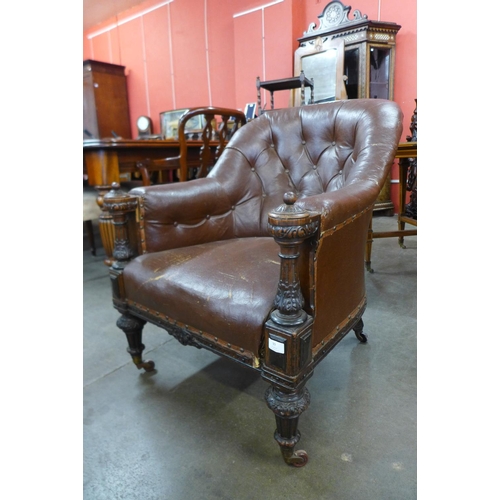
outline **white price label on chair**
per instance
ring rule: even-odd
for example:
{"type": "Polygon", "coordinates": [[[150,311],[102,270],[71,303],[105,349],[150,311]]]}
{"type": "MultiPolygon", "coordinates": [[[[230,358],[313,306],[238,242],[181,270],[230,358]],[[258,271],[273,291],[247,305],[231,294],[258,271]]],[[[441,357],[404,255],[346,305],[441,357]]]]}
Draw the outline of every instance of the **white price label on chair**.
{"type": "Polygon", "coordinates": [[[268,342],[269,349],[275,352],[282,354],[284,354],[285,350],[285,344],[280,342],[278,342],[270,338],[269,339],[269,344],[268,342]]]}

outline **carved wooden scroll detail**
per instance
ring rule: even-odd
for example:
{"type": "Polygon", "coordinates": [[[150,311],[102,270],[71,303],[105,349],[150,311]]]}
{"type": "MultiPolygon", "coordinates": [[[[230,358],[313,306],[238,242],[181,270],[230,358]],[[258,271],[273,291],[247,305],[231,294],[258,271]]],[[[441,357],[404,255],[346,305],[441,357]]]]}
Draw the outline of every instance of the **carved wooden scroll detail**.
{"type": "Polygon", "coordinates": [[[310,23],[308,30],[304,34],[314,33],[318,31],[318,35],[325,30],[344,24],[349,24],[363,19],[367,19],[367,15],[362,15],[358,9],[353,12],[353,19],[348,18],[351,8],[350,6],[346,6],[338,1],[333,1],[326,5],[322,13],[318,17],[320,24],[318,28],[316,23],[310,23]]]}

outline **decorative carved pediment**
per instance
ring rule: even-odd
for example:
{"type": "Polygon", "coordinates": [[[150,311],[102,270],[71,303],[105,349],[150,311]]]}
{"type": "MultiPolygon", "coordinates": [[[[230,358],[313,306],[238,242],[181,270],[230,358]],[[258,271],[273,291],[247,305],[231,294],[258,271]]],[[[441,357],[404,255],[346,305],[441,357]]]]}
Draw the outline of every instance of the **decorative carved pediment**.
{"type": "Polygon", "coordinates": [[[348,16],[351,10],[351,6],[344,6],[340,1],[333,1],[326,5],[322,13],[318,17],[320,24],[318,28],[316,23],[310,23],[308,30],[304,34],[304,35],[317,32],[319,34],[324,31],[329,30],[342,24],[351,24],[367,18],[367,15],[362,15],[359,10],[355,10],[353,14],[353,19],[349,19],[348,16]]]}
{"type": "Polygon", "coordinates": [[[394,45],[395,41],[395,37],[401,26],[395,23],[391,22],[369,20],[367,15],[355,9],[350,18],[351,6],[346,6],[339,1],[335,0],[326,5],[322,13],[318,16],[319,26],[315,23],[310,24],[308,30],[303,32],[303,36],[298,39],[300,46],[320,44],[339,37],[344,39],[346,48],[350,45],[368,41],[374,41],[378,43],[394,45]]]}

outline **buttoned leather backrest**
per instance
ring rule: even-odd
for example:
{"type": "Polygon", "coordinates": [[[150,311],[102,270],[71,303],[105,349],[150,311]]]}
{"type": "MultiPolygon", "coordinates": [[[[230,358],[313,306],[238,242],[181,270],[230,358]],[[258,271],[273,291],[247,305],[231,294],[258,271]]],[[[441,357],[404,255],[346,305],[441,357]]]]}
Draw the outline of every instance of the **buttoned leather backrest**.
{"type": "MultiPolygon", "coordinates": [[[[237,237],[268,236],[267,225],[268,213],[283,203],[283,194],[293,190],[306,208],[320,211],[325,215],[331,211],[332,199],[320,195],[341,189],[350,197],[359,198],[360,210],[374,201],[381,187],[400,135],[401,112],[397,104],[391,101],[370,99],[358,99],[270,111],[239,129],[229,142],[215,166],[206,178],[180,183],[136,189],[131,193],[141,196],[148,189],[147,194],[141,202],[142,252],[150,252],[237,237]],[[369,189],[372,202],[367,202],[358,192],[369,189]],[[165,207],[165,195],[171,201],[165,207]],[[314,201],[310,207],[306,204],[314,201]]],[[[322,217],[322,223],[330,223],[329,217],[322,217]]],[[[341,216],[341,210],[336,206],[335,211],[341,216]]]]}
{"type": "MultiPolygon", "coordinates": [[[[395,117],[399,117],[399,109],[394,102],[378,100],[349,100],[268,112],[244,126],[231,141],[217,164],[209,176],[218,180],[228,197],[232,212],[235,236],[267,235],[267,213],[282,203],[284,193],[291,190],[298,194],[298,199],[337,190],[369,175],[369,163],[362,161],[358,162],[358,158],[366,158],[368,153],[384,142],[384,120],[393,130],[395,117]]],[[[393,143],[393,131],[389,139],[393,143]]]]}

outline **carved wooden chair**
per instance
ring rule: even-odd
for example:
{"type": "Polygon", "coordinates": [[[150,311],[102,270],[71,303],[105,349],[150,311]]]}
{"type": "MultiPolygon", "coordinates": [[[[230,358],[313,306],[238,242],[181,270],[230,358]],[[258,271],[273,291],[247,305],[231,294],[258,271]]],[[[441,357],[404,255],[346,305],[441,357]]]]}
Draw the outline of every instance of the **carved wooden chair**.
{"type": "Polygon", "coordinates": [[[118,184],[103,200],[112,215],[116,230],[115,261],[110,270],[114,307],[122,314],[116,323],[126,334],[129,352],[137,368],[152,372],[155,362],[143,359],[142,331],[146,321],[161,327],[183,344],[205,348],[259,371],[270,385],[264,398],[277,419],[275,437],[286,463],[300,467],[308,461],[307,453],[294,448],[301,437],[297,427],[299,416],[309,406],[310,396],[305,386],[315,367],[351,329],[362,343],[366,341],[361,318],[366,306],[364,263],[364,249],[373,206],[392,163],[401,133],[401,112],[396,102],[359,99],[271,111],[247,124],[233,137],[208,177],[187,182],[136,188],[129,193],[120,192],[118,184]]]}
{"type": "Polygon", "coordinates": [[[194,172],[196,178],[205,177],[210,169],[221,155],[228,141],[237,130],[247,122],[244,112],[234,109],[214,107],[199,107],[190,109],[183,114],[179,120],[178,137],[180,148],[179,155],[175,157],[157,160],[147,159],[137,163],[137,167],[141,174],[143,181],[143,185],[151,185],[151,173],[166,173],[170,182],[172,182],[174,171],[179,171],[179,181],[188,181],[190,172],[194,172]],[[185,125],[195,117],[203,115],[204,121],[203,129],[197,133],[195,138],[190,138],[185,125]],[[199,155],[194,157],[188,155],[193,150],[187,147],[189,141],[196,141],[200,143],[199,155]]]}

